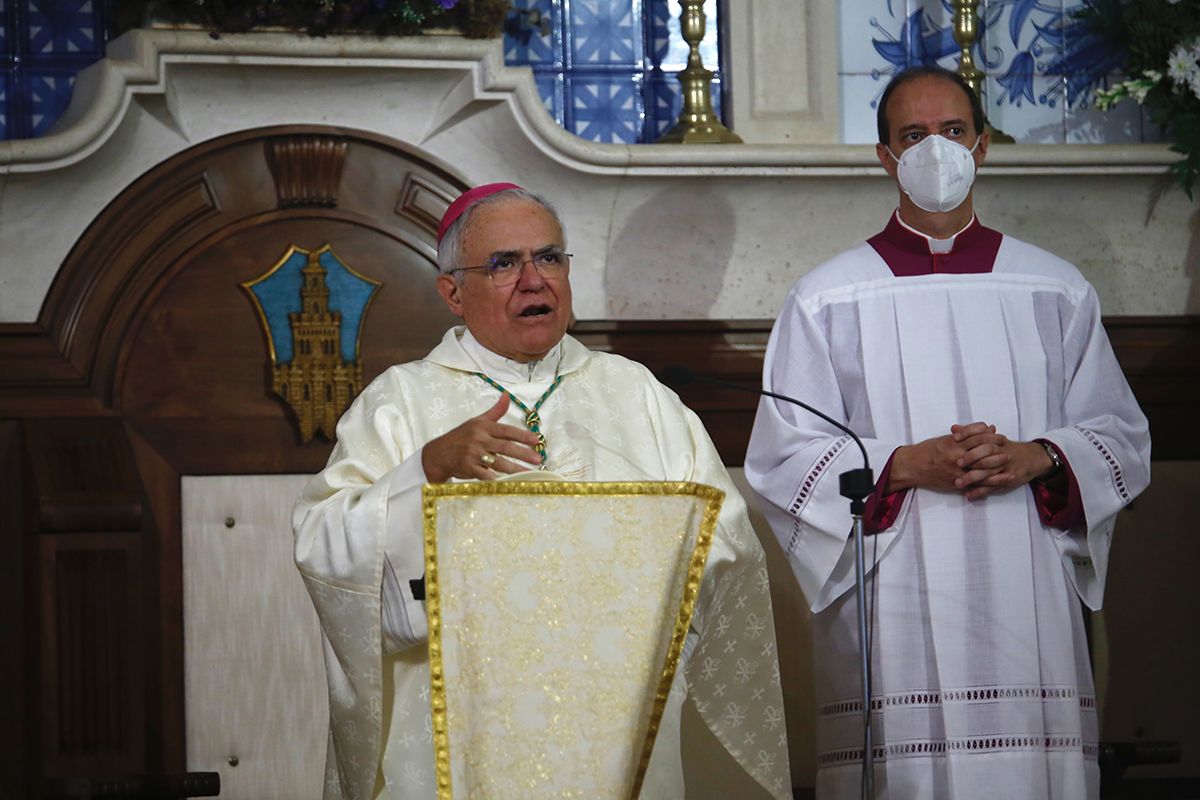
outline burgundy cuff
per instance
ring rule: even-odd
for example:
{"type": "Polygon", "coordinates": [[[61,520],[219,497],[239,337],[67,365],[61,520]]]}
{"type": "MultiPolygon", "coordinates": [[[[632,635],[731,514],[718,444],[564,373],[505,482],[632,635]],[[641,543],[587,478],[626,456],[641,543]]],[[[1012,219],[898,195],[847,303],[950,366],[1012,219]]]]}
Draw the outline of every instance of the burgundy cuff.
{"type": "Polygon", "coordinates": [[[907,489],[889,494],[883,494],[889,480],[895,452],[894,450],[883,469],[875,486],[875,490],[867,499],[863,519],[864,535],[873,535],[888,529],[895,523],[908,491],[907,489]]]}
{"type": "Polygon", "coordinates": [[[1063,465],[1063,470],[1046,481],[1033,480],[1029,484],[1032,491],[1039,516],[1044,525],[1064,531],[1085,526],[1086,520],[1078,484],[1065,454],[1055,443],[1037,438],[1037,442],[1047,444],[1054,449],[1063,465]]]}

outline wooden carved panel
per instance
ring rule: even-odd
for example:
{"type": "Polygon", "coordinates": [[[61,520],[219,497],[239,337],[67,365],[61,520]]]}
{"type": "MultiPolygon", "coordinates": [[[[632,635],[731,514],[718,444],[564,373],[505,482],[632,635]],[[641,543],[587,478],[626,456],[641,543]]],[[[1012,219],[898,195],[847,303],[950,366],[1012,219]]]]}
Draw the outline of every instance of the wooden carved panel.
{"type": "Polygon", "coordinates": [[[337,206],[339,190],[348,147],[347,141],[343,138],[312,134],[269,138],[265,143],[266,156],[274,181],[280,209],[308,206],[333,208],[337,206]]]}
{"type": "Polygon", "coordinates": [[[36,662],[38,738],[37,760],[43,777],[121,774],[145,769],[146,630],[144,625],[146,597],[143,566],[148,546],[140,483],[119,418],[86,419],[30,419],[23,427],[33,509],[25,525],[38,567],[30,578],[35,590],[30,600],[37,633],[36,662]]]}
{"type": "Polygon", "coordinates": [[[143,770],[145,729],[143,694],[145,683],[143,612],[140,591],[142,580],[141,538],[138,534],[82,533],[39,537],[41,569],[41,759],[45,776],[118,775],[143,770]]]}
{"type": "Polygon", "coordinates": [[[36,673],[36,663],[26,644],[32,638],[27,634],[35,625],[31,611],[34,605],[28,578],[36,562],[31,553],[31,539],[28,535],[26,476],[22,430],[19,420],[0,418],[0,547],[5,555],[0,560],[0,640],[4,645],[6,656],[0,659],[0,705],[5,711],[0,717],[0,785],[0,797],[13,788],[12,796],[19,796],[15,788],[27,785],[37,747],[36,705],[27,688],[36,673]]]}
{"type": "Polygon", "coordinates": [[[138,530],[142,522],[141,494],[132,458],[125,446],[118,419],[102,420],[55,420],[52,424],[38,423],[28,425],[26,431],[34,484],[38,487],[36,507],[39,530],[44,532],[88,530],[138,530]]]}
{"type": "Polygon", "coordinates": [[[0,478],[21,500],[5,506],[5,543],[29,542],[16,579],[6,584],[0,611],[0,620],[28,654],[28,664],[2,674],[29,712],[12,726],[0,725],[0,748],[20,763],[0,773],[21,797],[41,797],[55,779],[93,781],[130,775],[175,786],[186,771],[180,477],[186,474],[312,473],[321,467],[332,444],[320,436],[304,445],[294,429],[286,405],[273,395],[269,344],[241,284],[263,274],[291,245],[316,252],[328,242],[342,259],[381,283],[361,330],[361,386],[390,365],[426,354],[454,319],[436,295],[434,234],[440,206],[466,186],[454,172],[409,146],[372,134],[328,127],[291,126],[247,131],[197,145],[153,169],[129,186],[92,223],[63,263],[36,324],[0,325],[0,414],[14,420],[0,430],[0,478]]]}

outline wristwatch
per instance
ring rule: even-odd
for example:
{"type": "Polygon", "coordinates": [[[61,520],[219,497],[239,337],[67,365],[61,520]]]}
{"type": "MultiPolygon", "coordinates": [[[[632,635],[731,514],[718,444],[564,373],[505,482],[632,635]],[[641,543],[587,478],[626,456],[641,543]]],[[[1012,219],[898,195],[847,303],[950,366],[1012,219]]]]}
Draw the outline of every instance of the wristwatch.
{"type": "Polygon", "coordinates": [[[1053,445],[1046,441],[1039,441],[1053,464],[1048,471],[1038,476],[1037,480],[1042,481],[1052,478],[1058,474],[1063,470],[1063,463],[1057,451],[1053,445]]]}

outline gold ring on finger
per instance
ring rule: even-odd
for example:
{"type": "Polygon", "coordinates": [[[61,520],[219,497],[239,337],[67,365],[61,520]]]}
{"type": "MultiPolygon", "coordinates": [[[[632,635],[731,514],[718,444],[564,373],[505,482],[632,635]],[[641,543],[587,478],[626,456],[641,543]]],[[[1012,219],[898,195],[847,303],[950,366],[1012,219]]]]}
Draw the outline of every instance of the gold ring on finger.
{"type": "Polygon", "coordinates": [[[495,464],[496,460],[496,456],[491,453],[485,453],[480,459],[483,466],[491,468],[495,464]]]}

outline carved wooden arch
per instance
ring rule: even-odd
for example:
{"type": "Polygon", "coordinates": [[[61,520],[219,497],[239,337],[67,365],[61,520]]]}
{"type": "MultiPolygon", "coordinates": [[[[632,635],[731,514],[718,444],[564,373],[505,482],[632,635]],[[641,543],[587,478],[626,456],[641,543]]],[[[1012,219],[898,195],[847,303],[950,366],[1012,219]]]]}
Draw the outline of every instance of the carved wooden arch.
{"type": "Polygon", "coordinates": [[[468,184],[449,167],[410,145],[368,132],[323,126],[282,126],[241,131],[193,146],[151,169],[119,194],[87,228],[65,260],[50,289],[37,323],[21,333],[46,339],[44,347],[29,344],[20,374],[10,374],[5,384],[36,373],[41,384],[68,390],[86,390],[110,408],[122,347],[161,288],[173,278],[191,254],[234,230],[289,219],[341,219],[387,237],[433,264],[436,256],[434,236],[442,207],[468,184]]]}
{"type": "Polygon", "coordinates": [[[180,774],[185,770],[180,475],[314,472],[325,462],[331,445],[322,437],[301,445],[286,406],[271,394],[268,347],[256,311],[240,284],[264,273],[293,245],[314,251],[328,242],[347,265],[382,283],[363,325],[363,374],[367,382],[389,365],[424,355],[454,319],[434,289],[436,225],[447,203],[467,186],[455,171],[414,147],[371,133],[324,126],[284,126],[242,131],[193,146],[150,170],[127,187],[89,225],[61,266],[35,324],[0,325],[0,474],[27,510],[0,515],[19,528],[23,581],[0,588],[0,606],[20,610],[29,662],[2,675],[20,713],[15,722],[0,726],[0,740],[18,755],[19,772],[0,776],[30,797],[50,795],[54,779],[180,774]],[[79,670],[79,664],[104,664],[104,670],[79,670]]]}

